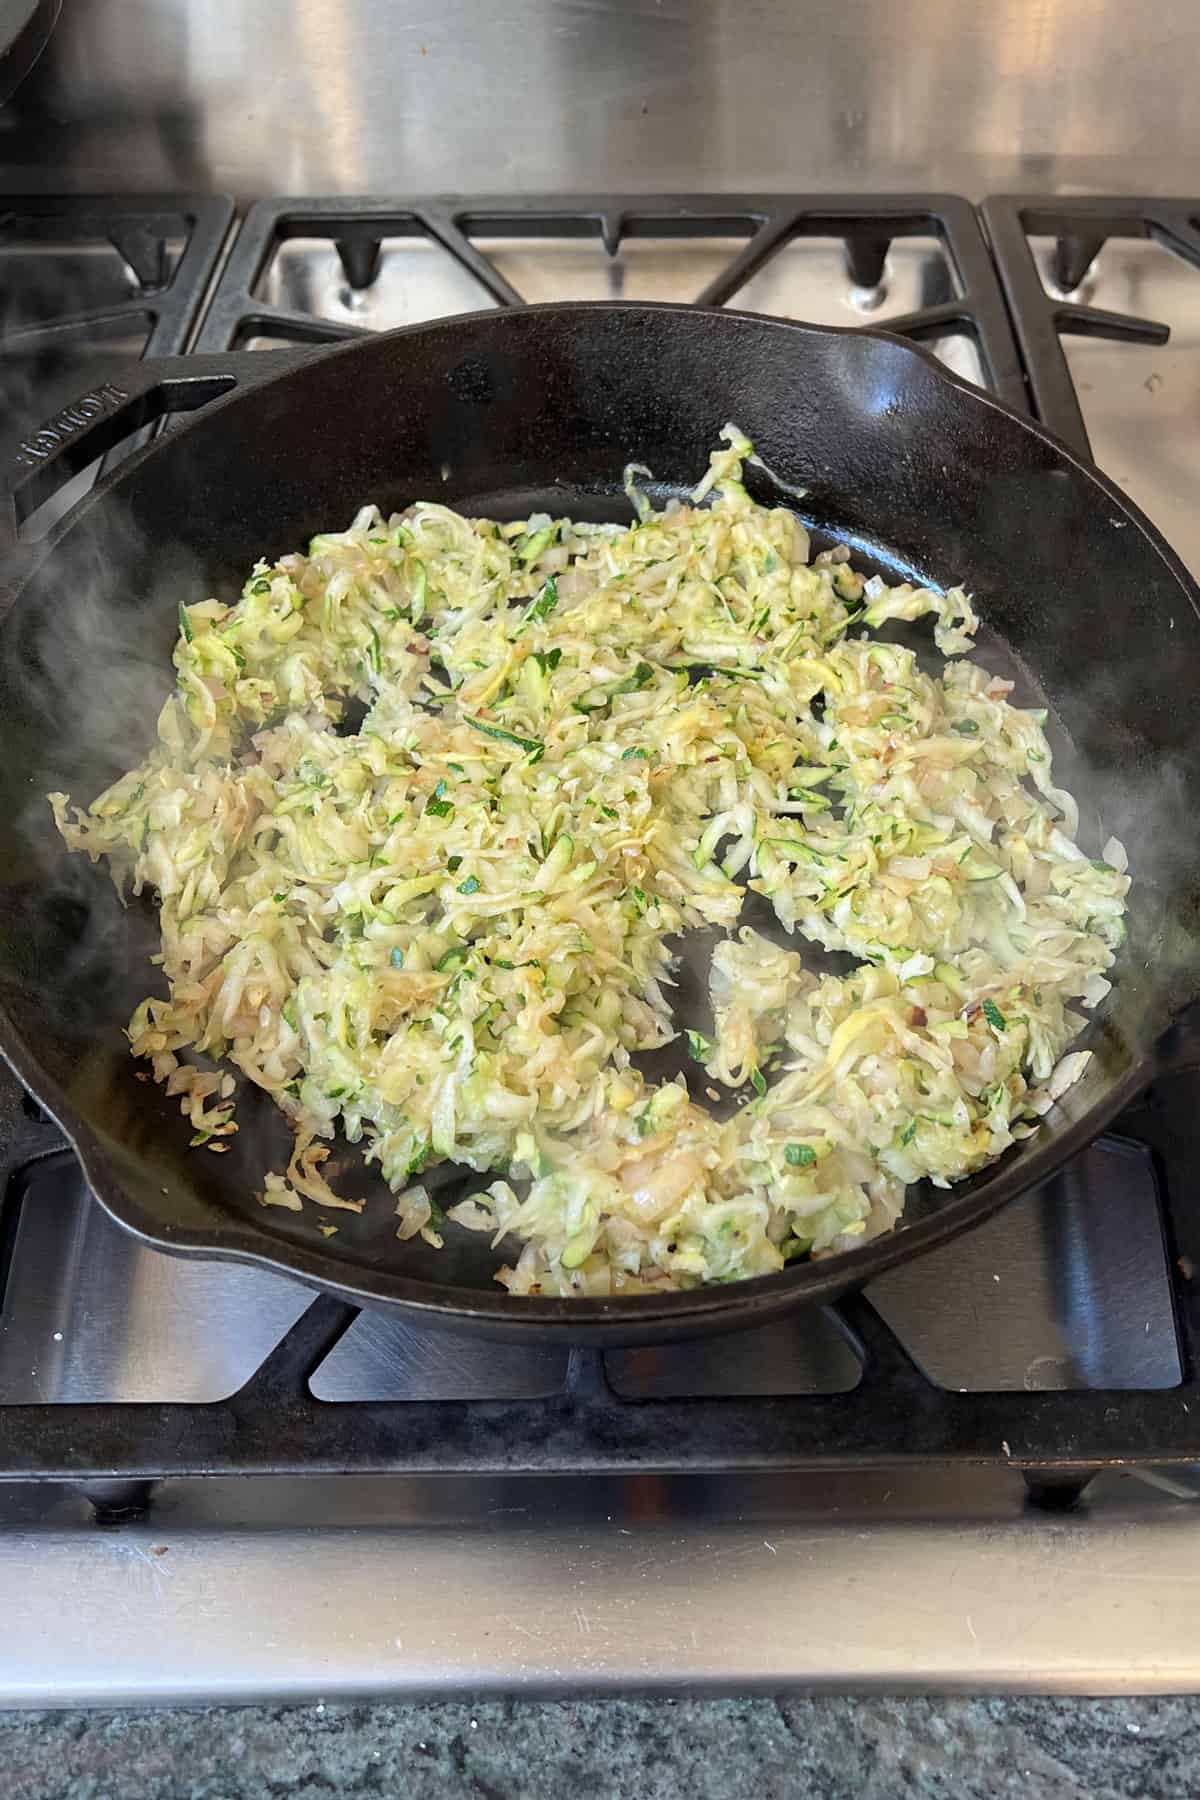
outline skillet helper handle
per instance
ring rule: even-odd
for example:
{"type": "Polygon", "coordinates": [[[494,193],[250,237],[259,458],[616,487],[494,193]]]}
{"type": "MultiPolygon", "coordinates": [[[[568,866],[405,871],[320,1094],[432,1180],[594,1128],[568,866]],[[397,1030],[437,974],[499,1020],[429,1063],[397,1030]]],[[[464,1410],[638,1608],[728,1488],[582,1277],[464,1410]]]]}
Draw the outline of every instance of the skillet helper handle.
{"type": "Polygon", "coordinates": [[[230,394],[266,381],[321,352],[309,348],[149,358],[138,363],[114,362],[85,394],[66,395],[39,427],[22,429],[19,436],[0,440],[0,564],[25,561],[28,548],[22,541],[21,523],[63,486],[63,482],[130,437],[151,427],[167,415],[194,412],[230,394]]]}

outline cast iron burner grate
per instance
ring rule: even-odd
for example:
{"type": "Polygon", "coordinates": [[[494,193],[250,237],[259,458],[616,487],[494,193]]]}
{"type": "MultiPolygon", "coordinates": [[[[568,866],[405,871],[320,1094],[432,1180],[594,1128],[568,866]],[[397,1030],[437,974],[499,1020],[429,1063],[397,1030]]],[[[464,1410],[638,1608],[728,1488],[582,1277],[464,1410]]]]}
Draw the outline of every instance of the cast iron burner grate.
{"type": "Polygon", "coordinates": [[[1200,201],[1119,197],[1081,197],[993,196],[984,202],[981,215],[1007,297],[1036,415],[1083,456],[1092,456],[1088,436],[1061,339],[1064,334],[1162,346],[1169,340],[1168,325],[1135,315],[1091,306],[1075,298],[1093,264],[1110,239],[1149,239],[1200,270],[1200,201]],[[1040,278],[1029,239],[1044,237],[1054,240],[1050,288],[1040,278]]]}
{"type": "MultiPolygon", "coordinates": [[[[60,1481],[83,1487],[103,1520],[114,1522],[144,1511],[156,1480],[206,1475],[441,1474],[645,1474],[834,1471],[972,1464],[1019,1469],[1039,1506],[1068,1507],[1101,1469],[1200,1464],[1200,1389],[1196,1356],[1200,1317],[1200,1219],[1188,1202],[1187,1172],[1200,1161],[1200,1110],[1194,1106],[1194,1076],[1166,1076],[1120,1121],[1125,1138],[1103,1139],[1089,1154],[1106,1166],[1089,1173],[1088,1203],[1104,1206],[1106,1180],[1120,1182],[1131,1148],[1154,1168],[1183,1379],[1171,1388],[961,1392],[940,1387],[924,1373],[868,1298],[856,1294],[826,1309],[862,1367],[860,1382],[848,1391],[772,1396],[629,1397],[610,1382],[607,1352],[580,1347],[570,1350],[560,1391],[533,1399],[319,1399],[310,1381],[358,1316],[359,1308],[328,1296],[316,1297],[236,1394],[213,1401],[0,1404],[0,1481],[60,1481]]],[[[34,1172],[69,1167],[70,1153],[58,1132],[6,1077],[0,1108],[6,1150],[0,1170],[0,1311],[24,1192],[34,1172]]]]}
{"type": "MultiPolygon", "coordinates": [[[[233,217],[233,200],[222,196],[154,196],[134,197],[0,194],[0,400],[5,448],[101,383],[112,366],[150,356],[172,355],[187,350],[233,217]]],[[[150,430],[131,435],[119,453],[124,456],[148,441],[150,430]]],[[[64,499],[81,497],[77,486],[64,499]]]]}
{"type": "Polygon", "coordinates": [[[134,199],[94,196],[0,194],[0,268],[20,257],[23,267],[5,272],[6,305],[0,347],[6,355],[19,351],[50,351],[122,324],[146,328],[146,355],[176,354],[186,348],[233,215],[233,202],[225,196],[148,196],[134,199]],[[99,278],[100,252],[108,248],[122,267],[124,278],[118,286],[99,278]],[[39,281],[35,271],[39,262],[54,278],[39,281]]]}
{"type": "MultiPolygon", "coordinates": [[[[793,276],[786,266],[799,252],[834,247],[848,291],[828,323],[875,325],[928,345],[1022,410],[1028,405],[1003,299],[973,208],[959,197],[927,194],[871,196],[746,195],[601,197],[271,200],[253,206],[222,274],[196,348],[211,351],[345,340],[379,327],[492,306],[511,307],[536,299],[627,297],[737,306],[814,319],[813,299],[824,297],[800,268],[793,276]],[[578,266],[589,245],[596,251],[589,272],[578,266]],[[691,286],[677,272],[685,256],[693,274],[691,286]],[[340,279],[331,282],[328,264],[335,259],[340,279]]],[[[822,263],[824,291],[837,262],[822,263]]]]}

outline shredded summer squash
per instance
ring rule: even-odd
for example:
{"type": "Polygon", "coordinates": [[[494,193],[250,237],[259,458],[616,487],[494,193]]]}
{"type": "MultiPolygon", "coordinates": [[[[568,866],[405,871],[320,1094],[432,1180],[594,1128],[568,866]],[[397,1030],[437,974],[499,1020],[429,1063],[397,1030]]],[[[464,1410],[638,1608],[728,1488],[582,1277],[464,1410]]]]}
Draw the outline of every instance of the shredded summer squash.
{"type": "Polygon", "coordinates": [[[233,1069],[271,1094],[296,1132],[289,1170],[265,1175],[264,1205],[356,1209],[321,1172],[336,1131],[364,1147],[398,1197],[399,1235],[440,1241],[446,1218],[417,1176],[447,1160],[488,1178],[448,1214],[457,1225],[523,1243],[500,1278],[514,1293],[632,1293],[764,1274],[802,1256],[841,1250],[893,1226],[910,1182],[953,1183],[1027,1135],[1088,1060],[1065,1051],[1107,989],[1130,883],[1115,839],[1093,860],[1077,846],[1077,806],[1053,784],[1043,713],[1013,707],[1008,683],[966,660],[977,622],[967,595],[863,579],[842,547],[815,556],[794,513],[753,503],[741,482],[751,445],[732,427],[690,503],[654,511],[628,471],[637,524],[595,527],[542,516],[502,525],[425,502],[385,520],[374,506],[300,553],[256,565],[238,602],[180,606],[176,677],[149,757],[82,811],[50,797],[67,845],[108,862],[120,890],[157,894],[168,997],[146,999],[127,1028],[133,1049],[180,1100],[198,1148],[221,1153],[236,1128],[233,1069]],[[704,926],[725,931],[710,961],[711,1016],[686,1031],[698,1096],[731,1089],[744,1101],[718,1119],[678,1079],[651,1083],[633,1059],[680,1036],[669,998],[680,938],[704,926]],[[938,679],[874,628],[928,615],[946,664],[938,679]],[[817,976],[787,939],[852,954],[851,974],[817,976]],[[771,938],[740,921],[748,889],[774,917],[771,938]]]}

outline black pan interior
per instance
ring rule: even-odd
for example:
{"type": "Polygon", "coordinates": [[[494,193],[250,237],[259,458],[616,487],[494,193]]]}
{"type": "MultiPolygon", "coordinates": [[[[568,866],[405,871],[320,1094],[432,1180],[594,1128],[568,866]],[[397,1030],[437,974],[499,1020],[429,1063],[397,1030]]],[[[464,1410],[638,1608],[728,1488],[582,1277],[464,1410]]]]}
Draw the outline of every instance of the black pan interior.
{"type": "Polygon", "coordinates": [[[300,546],[318,529],[340,527],[367,498],[397,508],[423,496],[507,519],[541,508],[595,518],[628,517],[620,471],[630,458],[650,465],[659,494],[687,491],[728,418],[748,430],[768,466],[801,500],[752,470],[755,497],[793,505],[822,542],[848,541],[869,568],[970,589],[985,620],[978,660],[1017,679],[1019,700],[1052,706],[1061,779],[1083,800],[1085,843],[1096,853],[1110,830],[1125,838],[1138,880],[1120,983],[1090,1036],[1094,1065],[1033,1145],[954,1193],[915,1194],[906,1231],[846,1257],[719,1293],[657,1302],[568,1303],[573,1327],[600,1322],[699,1318],[826,1294],[990,1211],[1082,1142],[1142,1076],[1155,1035],[1196,989],[1195,714],[1191,690],[1200,632],[1192,585],[1132,507],[1064,451],[897,340],[675,308],[581,306],[459,319],[353,345],[212,410],[169,435],[75,517],[0,620],[0,984],[17,1064],[76,1137],[98,1194],[127,1223],[167,1245],[273,1258],[308,1278],[368,1295],[470,1314],[492,1323],[565,1317],[553,1303],[512,1302],[490,1280],[497,1258],[483,1238],[455,1230],[442,1253],[395,1241],[387,1192],[364,1181],[346,1151],[342,1191],[372,1194],[364,1216],[342,1215],[326,1241],[315,1217],[260,1207],[261,1172],[286,1156],[287,1135],[272,1108],[247,1097],[229,1156],[192,1151],[176,1105],[136,1077],[120,1028],[155,980],[153,910],[118,907],[106,875],[62,851],[42,796],[57,786],[85,801],[145,750],[166,688],[178,600],[235,594],[254,559],[300,546]]]}

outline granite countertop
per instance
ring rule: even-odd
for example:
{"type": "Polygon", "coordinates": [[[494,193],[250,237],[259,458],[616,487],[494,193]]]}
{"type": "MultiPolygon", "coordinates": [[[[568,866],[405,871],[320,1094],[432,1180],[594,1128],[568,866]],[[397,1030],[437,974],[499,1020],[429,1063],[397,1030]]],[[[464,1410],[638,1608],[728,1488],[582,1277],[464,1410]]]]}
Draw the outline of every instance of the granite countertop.
{"type": "Polygon", "coordinates": [[[346,1705],[146,1712],[0,1714],[0,1793],[4,1800],[245,1800],[403,1795],[403,1800],[604,1800],[791,1800],[792,1796],[870,1800],[996,1800],[1191,1800],[1200,1763],[1200,1699],[758,1699],[644,1700],[346,1705]]]}

